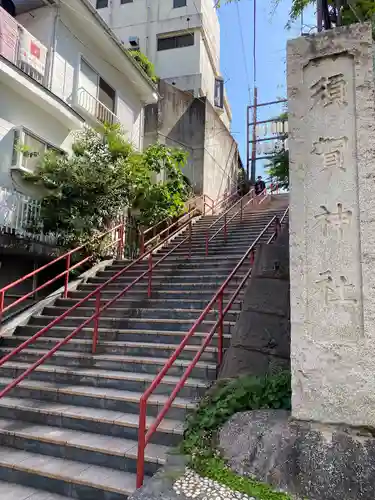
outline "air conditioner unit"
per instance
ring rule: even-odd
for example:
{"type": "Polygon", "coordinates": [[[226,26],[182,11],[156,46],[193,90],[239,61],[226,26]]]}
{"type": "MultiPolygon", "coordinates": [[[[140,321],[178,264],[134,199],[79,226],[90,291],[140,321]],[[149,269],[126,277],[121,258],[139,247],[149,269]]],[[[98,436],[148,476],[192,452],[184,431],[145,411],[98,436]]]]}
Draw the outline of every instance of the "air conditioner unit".
{"type": "Polygon", "coordinates": [[[139,37],[134,36],[130,36],[132,37],[129,37],[129,43],[132,49],[139,49],[139,37]]]}

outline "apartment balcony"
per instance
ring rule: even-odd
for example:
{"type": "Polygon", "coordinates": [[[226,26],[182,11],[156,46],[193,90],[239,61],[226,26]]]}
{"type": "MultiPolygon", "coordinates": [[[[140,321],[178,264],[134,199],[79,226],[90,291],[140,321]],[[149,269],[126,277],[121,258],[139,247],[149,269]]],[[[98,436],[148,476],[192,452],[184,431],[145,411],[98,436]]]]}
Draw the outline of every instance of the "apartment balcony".
{"type": "Polygon", "coordinates": [[[30,33],[14,18],[0,6],[0,55],[22,70],[26,74],[41,84],[47,84],[47,74],[46,69],[48,48],[30,33]]]}
{"type": "Polygon", "coordinates": [[[76,100],[76,107],[78,108],[79,112],[85,114],[88,119],[97,123],[105,123],[113,125],[115,124],[119,124],[120,120],[113,111],[112,111],[106,106],[98,99],[91,94],[85,89],[81,87],[77,89],[76,100]]]}
{"type": "Polygon", "coordinates": [[[54,238],[48,235],[40,234],[35,234],[29,231],[29,225],[40,217],[41,206],[40,202],[22,194],[0,186],[0,234],[10,234],[21,238],[28,239],[45,243],[54,243],[54,238]]]}
{"type": "MultiPolygon", "coordinates": [[[[80,128],[83,119],[64,101],[49,91],[51,87],[49,65],[48,66],[49,49],[35,37],[21,24],[5,10],[0,6],[0,83],[4,83],[15,92],[35,105],[41,107],[65,126],[72,128],[80,128]]],[[[26,3],[23,12],[34,9],[27,9],[26,3]]]]}

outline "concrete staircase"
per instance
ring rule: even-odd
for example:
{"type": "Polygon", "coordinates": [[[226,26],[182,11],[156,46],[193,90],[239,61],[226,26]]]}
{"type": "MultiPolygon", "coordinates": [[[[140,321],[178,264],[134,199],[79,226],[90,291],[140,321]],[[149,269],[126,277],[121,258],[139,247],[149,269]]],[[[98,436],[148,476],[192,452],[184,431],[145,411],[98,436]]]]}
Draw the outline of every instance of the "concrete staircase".
{"type": "MultiPolygon", "coordinates": [[[[192,232],[192,258],[187,260],[187,249],[185,243],[154,270],[152,299],[147,299],[147,279],[140,283],[120,300],[101,319],[97,354],[91,354],[93,328],[86,328],[0,401],[0,500],[61,500],[66,497],[87,500],[124,500],[135,488],[137,445],[138,410],[140,397],[246,250],[271,218],[285,209],[281,208],[246,214],[242,223],[237,216],[230,224],[227,243],[221,234],[210,244],[209,257],[204,256],[205,231],[217,216],[205,216],[194,224],[192,232]]],[[[216,375],[216,338],[212,346],[208,348],[146,450],[146,473],[149,477],[164,463],[168,451],[180,441],[186,412],[192,409],[216,375]]],[[[4,387],[69,333],[94,311],[94,301],[90,301],[0,368],[0,387],[4,387]]],[[[53,305],[44,309],[40,315],[32,317],[27,325],[18,328],[15,335],[6,339],[1,348],[1,355],[6,354],[127,264],[123,261],[116,261],[69,295],[69,299],[57,299],[53,305]]],[[[208,316],[148,403],[148,423],[152,422],[198,349],[205,334],[215,322],[216,316],[215,311],[208,316]]],[[[103,295],[108,300],[147,268],[147,262],[142,262],[106,289],[103,295]]],[[[227,343],[240,310],[240,296],[225,321],[225,339],[227,343]]],[[[227,290],[225,301],[234,291],[250,264],[246,262],[227,290]]],[[[154,262],[186,236],[185,232],[156,254],[154,262]]],[[[267,241],[273,231],[273,226],[262,240],[267,241]]]]}

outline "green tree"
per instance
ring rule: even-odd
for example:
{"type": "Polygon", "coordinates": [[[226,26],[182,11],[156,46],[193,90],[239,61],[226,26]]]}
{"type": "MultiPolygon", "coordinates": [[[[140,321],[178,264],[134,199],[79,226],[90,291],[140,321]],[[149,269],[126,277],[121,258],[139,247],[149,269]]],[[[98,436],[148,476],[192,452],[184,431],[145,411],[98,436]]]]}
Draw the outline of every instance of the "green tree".
{"type": "Polygon", "coordinates": [[[270,162],[266,169],[267,173],[272,180],[272,182],[278,184],[279,189],[289,189],[289,151],[284,149],[283,150],[274,154],[270,160],[270,162]]]}
{"type": "Polygon", "coordinates": [[[99,133],[91,129],[86,129],[78,134],[73,145],[73,154],[69,156],[49,153],[42,157],[35,172],[24,176],[28,181],[43,188],[45,195],[42,200],[40,218],[34,222],[34,230],[57,235],[59,244],[65,247],[70,247],[91,241],[95,235],[104,231],[129,208],[138,207],[141,212],[141,219],[157,221],[168,213],[173,216],[180,211],[189,192],[181,171],[186,161],[186,153],[160,144],[152,145],[142,153],[136,152],[131,143],[127,140],[118,126],[109,126],[105,125],[99,133]],[[157,183],[153,182],[156,173],[165,172],[165,180],[157,183]]]}
{"type": "MultiPolygon", "coordinates": [[[[342,24],[347,25],[361,21],[373,20],[375,13],[375,0],[352,0],[350,3],[346,1],[346,5],[342,7],[341,11],[342,19],[342,24]]],[[[304,9],[310,5],[316,5],[316,0],[293,0],[290,12],[290,20],[287,25],[288,27],[294,21],[298,19],[302,13],[304,9]]],[[[216,4],[217,7],[224,3],[231,3],[235,1],[241,1],[239,0],[218,0],[216,4]]],[[[335,0],[328,0],[329,5],[335,8],[335,0]]],[[[275,0],[273,5],[277,6],[282,0],[275,0]]]]}

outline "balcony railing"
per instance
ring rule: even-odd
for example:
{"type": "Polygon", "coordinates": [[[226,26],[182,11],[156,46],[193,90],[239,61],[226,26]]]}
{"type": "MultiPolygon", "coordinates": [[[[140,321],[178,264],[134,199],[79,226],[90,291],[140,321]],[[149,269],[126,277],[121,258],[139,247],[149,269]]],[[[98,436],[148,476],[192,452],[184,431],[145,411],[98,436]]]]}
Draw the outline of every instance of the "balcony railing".
{"type": "Polygon", "coordinates": [[[47,56],[47,48],[2,8],[0,6],[0,55],[14,64],[18,67],[25,73],[37,81],[42,84],[46,84],[47,80],[46,68],[47,56]]]}
{"type": "Polygon", "coordinates": [[[102,123],[107,123],[112,125],[119,123],[119,118],[107,107],[100,101],[92,95],[85,89],[81,87],[77,91],[77,105],[93,118],[98,121],[102,123]]]}
{"type": "Polygon", "coordinates": [[[47,235],[30,233],[29,226],[33,221],[37,221],[40,216],[41,206],[40,202],[22,194],[0,186],[0,233],[6,233],[13,234],[20,237],[36,240],[41,242],[50,243],[54,243],[54,237],[47,235]]]}

